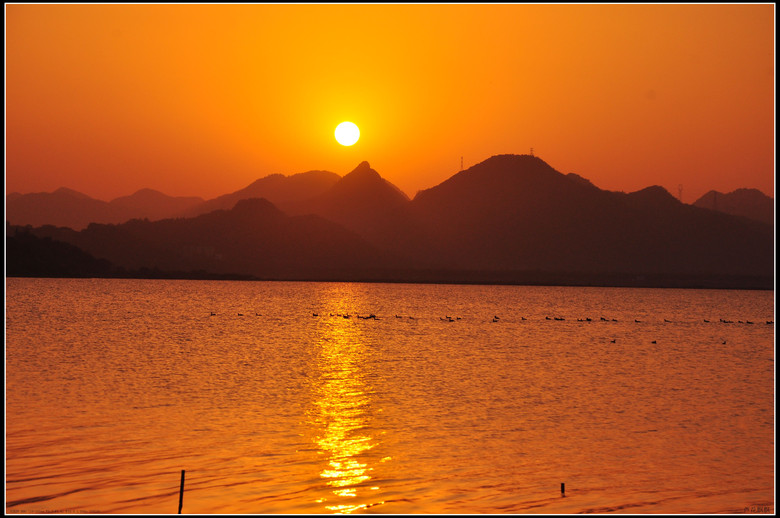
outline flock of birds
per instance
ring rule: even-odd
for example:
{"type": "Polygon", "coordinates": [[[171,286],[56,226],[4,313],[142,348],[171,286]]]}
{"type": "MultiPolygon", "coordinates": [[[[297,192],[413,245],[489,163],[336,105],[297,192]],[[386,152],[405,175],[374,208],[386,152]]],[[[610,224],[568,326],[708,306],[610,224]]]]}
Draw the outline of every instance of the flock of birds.
{"type": "MultiPolygon", "coordinates": [[[[735,321],[721,318],[717,322],[727,324],[755,324],[750,320],[739,320],[735,321]]],[[[368,320],[381,320],[376,314],[372,313],[368,315],[355,314],[356,319],[368,320]]],[[[351,319],[353,315],[350,313],[328,313],[327,316],[336,318],[351,319]]],[[[448,315],[438,317],[440,321],[451,322],[456,322],[461,320],[461,316],[453,317],[448,315]]],[[[554,317],[546,316],[543,320],[552,321],[566,321],[565,317],[554,317]]],[[[411,316],[404,316],[395,314],[395,319],[402,319],[417,320],[417,317],[411,316]]],[[[585,318],[577,318],[576,322],[592,322],[597,320],[587,317],[585,318]]],[[[609,319],[601,316],[598,321],[605,322],[618,322],[618,320],[613,318],[609,319]]],[[[492,323],[496,323],[501,322],[500,316],[494,315],[490,321],[492,323]]],[[[674,321],[664,318],[663,323],[674,323],[674,321]]],[[[774,325],[774,320],[767,320],[766,325],[774,325]]],[[[312,313],[312,317],[321,317],[320,313],[312,313]]],[[[242,317],[248,315],[244,313],[238,312],[237,316],[242,317]]],[[[643,321],[635,318],[634,323],[642,323],[643,321]]],[[[713,322],[707,319],[703,319],[704,324],[713,322]]],[[[520,316],[520,321],[527,321],[526,317],[520,316]]],[[[217,316],[217,313],[211,311],[210,316],[217,316]]],[[[255,312],[255,316],[263,316],[259,313],[255,312]]]]}
{"type": "MultiPolygon", "coordinates": [[[[327,315],[318,313],[312,313],[312,317],[326,317],[348,319],[352,319],[353,315],[350,313],[328,313],[327,315]]],[[[754,322],[749,320],[738,320],[736,321],[720,318],[717,323],[728,324],[754,324],[754,322]]],[[[376,314],[372,313],[368,315],[355,314],[356,319],[367,320],[381,320],[376,314]]],[[[439,316],[439,320],[445,322],[456,322],[461,320],[460,316],[453,317],[449,315],[439,316]]],[[[555,317],[545,316],[544,321],[566,321],[565,317],[555,317]]],[[[404,316],[395,314],[395,319],[418,320],[418,318],[410,315],[404,316]]],[[[577,318],[576,322],[594,322],[595,320],[589,317],[584,318],[577,318]]],[[[617,318],[608,319],[604,317],[600,317],[599,322],[618,322],[617,318]]],[[[501,322],[501,318],[495,314],[489,322],[496,323],[501,322]]],[[[674,323],[674,321],[664,318],[663,323],[674,323]]],[[[774,320],[767,320],[766,325],[774,325],[774,320]]],[[[238,311],[237,316],[241,317],[248,316],[238,311]]],[[[524,316],[520,316],[520,321],[524,321],[528,320],[524,316]]],[[[642,323],[643,321],[635,318],[634,323],[642,323]]],[[[216,312],[210,312],[211,317],[217,316],[216,312]]],[[[707,319],[702,319],[704,323],[712,323],[707,319]]],[[[611,339],[610,343],[617,343],[617,339],[611,339]]],[[[657,344],[657,340],[652,340],[651,344],[657,344]]],[[[255,312],[255,316],[263,316],[259,313],[255,312]]],[[[722,344],[726,344],[726,340],[722,340],[722,344]]]]}

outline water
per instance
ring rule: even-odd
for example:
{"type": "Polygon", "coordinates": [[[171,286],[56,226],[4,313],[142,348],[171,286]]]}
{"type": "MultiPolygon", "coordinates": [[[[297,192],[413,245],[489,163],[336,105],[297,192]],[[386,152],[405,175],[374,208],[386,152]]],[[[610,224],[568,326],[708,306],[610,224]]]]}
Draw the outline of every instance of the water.
{"type": "Polygon", "coordinates": [[[294,283],[121,280],[6,279],[6,512],[177,513],[181,469],[186,469],[183,513],[577,513],[584,512],[693,513],[774,512],[774,324],[774,293],[744,291],[330,283],[294,283]]]}

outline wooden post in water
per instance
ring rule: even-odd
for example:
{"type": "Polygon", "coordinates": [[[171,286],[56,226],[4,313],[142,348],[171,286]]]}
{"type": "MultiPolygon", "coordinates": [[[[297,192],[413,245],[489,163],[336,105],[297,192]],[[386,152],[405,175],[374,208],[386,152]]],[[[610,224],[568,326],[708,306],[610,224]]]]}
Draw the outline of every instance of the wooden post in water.
{"type": "Polygon", "coordinates": [[[565,497],[565,483],[562,482],[561,485],[561,495],[565,497]]]}
{"type": "Polygon", "coordinates": [[[185,477],[185,470],[181,469],[181,477],[180,488],[179,499],[178,514],[181,514],[183,502],[183,496],[185,477]]]}

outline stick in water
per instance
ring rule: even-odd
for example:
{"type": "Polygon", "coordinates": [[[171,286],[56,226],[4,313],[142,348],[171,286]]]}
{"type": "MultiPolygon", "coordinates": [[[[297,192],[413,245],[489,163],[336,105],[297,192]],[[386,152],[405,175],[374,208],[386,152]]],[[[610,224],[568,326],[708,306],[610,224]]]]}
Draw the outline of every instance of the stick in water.
{"type": "Polygon", "coordinates": [[[181,477],[180,488],[179,499],[178,514],[181,514],[183,502],[183,496],[185,477],[185,470],[181,470],[181,477]]]}

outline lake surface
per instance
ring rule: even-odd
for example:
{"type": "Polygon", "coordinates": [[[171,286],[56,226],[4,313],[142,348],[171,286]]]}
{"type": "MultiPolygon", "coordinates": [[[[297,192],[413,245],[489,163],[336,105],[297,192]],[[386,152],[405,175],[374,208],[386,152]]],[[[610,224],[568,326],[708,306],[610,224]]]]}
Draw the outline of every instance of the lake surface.
{"type": "Polygon", "coordinates": [[[181,469],[187,470],[182,513],[701,513],[774,512],[774,323],[774,292],[751,291],[389,284],[6,278],[6,512],[177,513],[181,469]]]}

